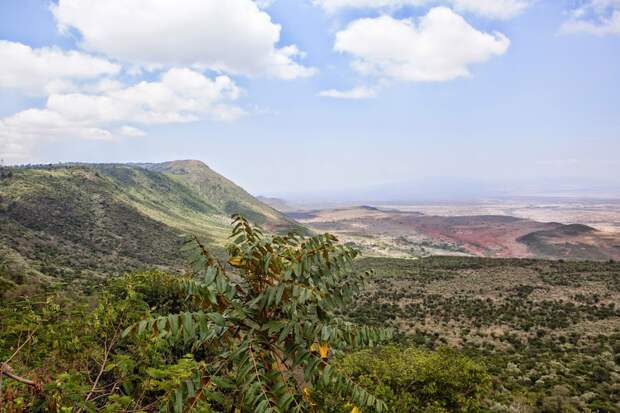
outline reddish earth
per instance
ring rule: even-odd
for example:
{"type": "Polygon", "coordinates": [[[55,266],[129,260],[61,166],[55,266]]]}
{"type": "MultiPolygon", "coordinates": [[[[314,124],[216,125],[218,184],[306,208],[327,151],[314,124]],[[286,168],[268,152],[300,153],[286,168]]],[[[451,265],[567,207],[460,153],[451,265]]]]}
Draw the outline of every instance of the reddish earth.
{"type": "Polygon", "coordinates": [[[551,229],[555,228],[557,224],[538,223],[538,222],[507,217],[495,216],[449,217],[424,216],[416,217],[409,221],[411,228],[433,239],[441,239],[448,242],[452,241],[475,255],[498,257],[529,257],[530,253],[526,245],[517,241],[520,237],[535,231],[551,229]]]}
{"type": "Polygon", "coordinates": [[[386,238],[404,236],[413,237],[421,242],[443,243],[456,246],[461,250],[473,255],[492,257],[533,257],[604,260],[609,259],[620,259],[620,234],[600,231],[584,226],[539,222],[529,219],[492,215],[468,216],[440,216],[426,215],[416,212],[407,212],[392,210],[381,210],[369,207],[359,207],[345,209],[313,211],[290,215],[295,219],[318,230],[365,237],[374,236],[386,238]]]}

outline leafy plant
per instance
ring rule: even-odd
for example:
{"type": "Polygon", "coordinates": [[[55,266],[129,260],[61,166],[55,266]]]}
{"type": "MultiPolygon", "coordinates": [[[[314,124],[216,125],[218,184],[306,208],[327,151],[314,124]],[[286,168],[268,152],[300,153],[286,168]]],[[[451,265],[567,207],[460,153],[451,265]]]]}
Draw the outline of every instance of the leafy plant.
{"type": "Polygon", "coordinates": [[[328,234],[305,238],[294,235],[268,237],[241,216],[233,215],[232,243],[227,247],[229,271],[211,255],[197,237],[190,238],[186,244],[192,259],[192,276],[178,278],[175,283],[200,310],[175,313],[146,319],[131,327],[126,332],[140,335],[151,334],[174,343],[189,345],[193,353],[192,374],[172,368],[151,372],[162,377],[160,386],[167,393],[161,408],[180,412],[206,402],[216,410],[236,408],[241,411],[264,412],[302,412],[315,410],[311,389],[320,384],[349,399],[354,409],[385,410],[384,403],[332,367],[329,357],[348,349],[370,346],[389,340],[392,332],[382,329],[358,326],[335,316],[336,310],[352,302],[368,274],[351,272],[351,262],[359,254],[356,250],[337,244],[337,238],[328,234]],[[175,379],[178,386],[174,392],[169,386],[175,379]]]}

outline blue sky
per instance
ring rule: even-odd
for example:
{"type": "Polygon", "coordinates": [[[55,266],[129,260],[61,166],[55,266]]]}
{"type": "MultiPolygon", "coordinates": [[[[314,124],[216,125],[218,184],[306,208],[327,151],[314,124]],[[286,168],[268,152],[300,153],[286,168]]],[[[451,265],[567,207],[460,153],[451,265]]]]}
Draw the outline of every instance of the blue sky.
{"type": "Polygon", "coordinates": [[[252,192],[267,194],[327,191],[436,177],[453,177],[500,182],[556,179],[620,184],[620,2],[616,0],[568,1],[524,0],[277,0],[258,6],[249,0],[110,1],[80,0],[3,0],[0,4],[0,154],[6,163],[77,161],[94,162],[159,161],[198,158],[252,192]]]}

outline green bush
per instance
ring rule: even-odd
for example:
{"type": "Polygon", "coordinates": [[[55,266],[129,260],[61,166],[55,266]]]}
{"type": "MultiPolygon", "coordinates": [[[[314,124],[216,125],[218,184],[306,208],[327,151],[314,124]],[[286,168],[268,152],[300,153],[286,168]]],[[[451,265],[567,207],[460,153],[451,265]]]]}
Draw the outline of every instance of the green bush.
{"type": "MultiPolygon", "coordinates": [[[[337,362],[337,367],[344,375],[348,376],[365,388],[372,391],[386,403],[388,412],[475,412],[480,410],[482,401],[490,387],[490,377],[483,366],[455,351],[447,349],[433,351],[410,347],[385,346],[387,347],[363,350],[346,356],[337,362]]],[[[351,407],[342,399],[332,393],[329,388],[320,388],[314,396],[325,412],[340,412],[351,411],[351,407]]]]}

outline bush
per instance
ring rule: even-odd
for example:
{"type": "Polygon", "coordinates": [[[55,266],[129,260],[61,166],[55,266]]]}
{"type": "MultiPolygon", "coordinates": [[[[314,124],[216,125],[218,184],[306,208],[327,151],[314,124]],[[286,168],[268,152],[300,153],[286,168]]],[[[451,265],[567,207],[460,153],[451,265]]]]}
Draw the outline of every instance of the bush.
{"type": "MultiPolygon", "coordinates": [[[[490,377],[483,366],[455,351],[447,349],[432,351],[411,347],[405,348],[393,346],[363,350],[344,357],[337,364],[337,369],[365,388],[370,389],[387,404],[387,412],[472,412],[479,411],[482,400],[490,388],[490,377]]],[[[315,396],[326,412],[343,412],[352,410],[345,401],[332,394],[328,388],[321,388],[315,396]]]]}

